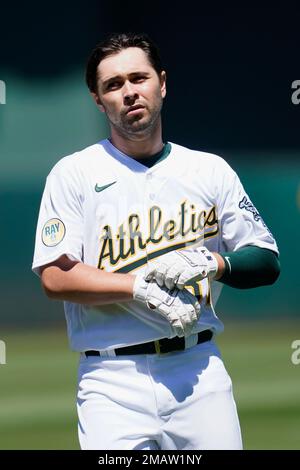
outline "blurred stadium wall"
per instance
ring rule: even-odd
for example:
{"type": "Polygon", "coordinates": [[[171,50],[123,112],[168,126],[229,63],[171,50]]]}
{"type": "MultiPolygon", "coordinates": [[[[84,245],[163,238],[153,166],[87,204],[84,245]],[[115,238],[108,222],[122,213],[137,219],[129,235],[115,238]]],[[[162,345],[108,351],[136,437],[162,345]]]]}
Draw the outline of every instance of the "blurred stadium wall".
{"type": "MultiPolygon", "coordinates": [[[[33,84],[8,76],[7,105],[0,107],[1,119],[0,143],[1,165],[0,183],[1,199],[1,245],[2,249],[1,266],[1,325],[26,326],[63,321],[61,304],[46,299],[41,291],[38,279],[30,272],[33,250],[36,224],[40,200],[47,174],[58,159],[95,142],[107,135],[106,122],[93,104],[79,74],[74,73],[56,81],[33,84]]],[[[299,163],[288,150],[275,157],[268,152],[246,151],[235,153],[225,150],[221,155],[227,159],[238,173],[248,192],[278,241],[281,253],[282,273],[277,285],[257,289],[253,291],[239,291],[225,288],[219,304],[219,313],[242,318],[264,317],[278,315],[296,315],[299,311],[298,288],[298,265],[295,261],[299,243],[300,222],[299,217],[299,163]]]]}
{"type": "Polygon", "coordinates": [[[239,291],[225,287],[217,309],[221,318],[234,317],[238,319],[295,317],[299,312],[298,288],[300,185],[300,144],[299,135],[300,107],[291,102],[291,83],[300,77],[296,46],[297,16],[273,8],[270,22],[270,9],[237,10],[221,9],[213,13],[183,11],[173,16],[166,32],[164,11],[160,8],[160,16],[133,10],[126,16],[126,5],[116,11],[115,6],[92,0],[88,8],[79,2],[70,9],[62,4],[50,6],[45,16],[28,2],[19,6],[18,15],[13,4],[3,5],[0,41],[4,46],[0,48],[0,79],[6,84],[6,104],[0,104],[0,179],[1,243],[2,253],[0,266],[1,312],[1,326],[30,327],[64,322],[62,304],[45,299],[37,278],[31,272],[31,266],[38,209],[46,177],[53,165],[62,157],[94,143],[108,134],[103,114],[98,112],[87,91],[83,78],[85,61],[92,47],[110,31],[137,30],[148,32],[160,46],[163,60],[168,72],[168,93],[163,114],[165,139],[193,148],[216,153],[224,157],[238,173],[249,194],[276,238],[281,252],[282,275],[274,286],[259,288],[252,291],[239,291]]]}

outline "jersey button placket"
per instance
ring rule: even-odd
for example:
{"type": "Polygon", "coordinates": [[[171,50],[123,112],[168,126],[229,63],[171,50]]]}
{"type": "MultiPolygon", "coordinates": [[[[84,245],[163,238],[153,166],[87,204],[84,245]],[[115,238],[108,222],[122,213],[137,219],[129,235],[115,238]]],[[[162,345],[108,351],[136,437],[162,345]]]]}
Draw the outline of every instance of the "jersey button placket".
{"type": "Polygon", "coordinates": [[[153,180],[152,182],[153,177],[152,173],[147,173],[146,175],[147,187],[148,195],[149,199],[153,201],[155,198],[155,193],[153,191],[153,180]]]}
{"type": "MultiPolygon", "coordinates": [[[[152,202],[155,198],[153,177],[152,173],[148,172],[145,175],[144,197],[144,201],[145,213],[144,215],[146,219],[145,222],[147,227],[147,231],[149,231],[150,227],[150,222],[149,218],[150,210],[153,204],[152,202]]],[[[146,251],[148,257],[149,244],[146,245],[146,251]]],[[[151,243],[150,246],[151,248],[151,243]]]]}

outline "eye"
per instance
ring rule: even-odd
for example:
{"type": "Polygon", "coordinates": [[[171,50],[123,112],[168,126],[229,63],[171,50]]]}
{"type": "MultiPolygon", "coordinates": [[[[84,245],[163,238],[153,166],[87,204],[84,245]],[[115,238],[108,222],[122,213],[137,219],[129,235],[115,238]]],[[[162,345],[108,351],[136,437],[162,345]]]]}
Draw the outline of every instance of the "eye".
{"type": "Polygon", "coordinates": [[[106,89],[110,91],[113,90],[117,89],[122,85],[121,82],[117,81],[113,81],[115,82],[111,82],[107,85],[106,89]]]}
{"type": "Polygon", "coordinates": [[[137,76],[139,77],[135,77],[132,81],[134,83],[142,83],[145,79],[146,81],[146,77],[144,76],[137,76]]]}

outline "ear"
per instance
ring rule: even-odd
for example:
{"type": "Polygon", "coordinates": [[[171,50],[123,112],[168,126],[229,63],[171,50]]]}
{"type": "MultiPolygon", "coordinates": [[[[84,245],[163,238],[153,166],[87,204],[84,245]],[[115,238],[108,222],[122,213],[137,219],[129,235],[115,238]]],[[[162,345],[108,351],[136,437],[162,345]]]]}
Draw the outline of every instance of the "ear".
{"type": "Polygon", "coordinates": [[[161,88],[161,92],[163,99],[166,95],[166,72],[164,71],[162,71],[160,75],[160,82],[161,88]]]}
{"type": "Polygon", "coordinates": [[[101,101],[97,93],[91,92],[91,95],[95,102],[98,108],[99,108],[101,112],[105,112],[105,109],[101,102],[101,101]]]}

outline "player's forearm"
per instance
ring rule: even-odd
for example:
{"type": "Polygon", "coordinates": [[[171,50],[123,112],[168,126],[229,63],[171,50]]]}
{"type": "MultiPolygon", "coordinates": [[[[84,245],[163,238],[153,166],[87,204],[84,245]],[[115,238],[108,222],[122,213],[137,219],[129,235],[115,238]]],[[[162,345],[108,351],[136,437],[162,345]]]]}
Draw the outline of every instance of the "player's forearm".
{"type": "Polygon", "coordinates": [[[68,301],[88,305],[98,305],[129,301],[132,300],[133,285],[135,277],[129,274],[109,273],[101,271],[96,268],[80,263],[75,263],[65,271],[61,266],[54,265],[50,266],[43,270],[42,276],[42,283],[47,296],[53,299],[68,301]]]}
{"type": "Polygon", "coordinates": [[[218,278],[220,282],[239,289],[246,289],[273,284],[277,279],[280,273],[280,263],[276,253],[268,249],[255,246],[246,246],[234,252],[221,253],[225,263],[225,269],[222,276],[218,278]]]}

